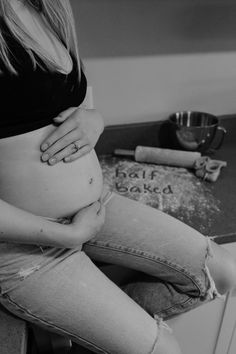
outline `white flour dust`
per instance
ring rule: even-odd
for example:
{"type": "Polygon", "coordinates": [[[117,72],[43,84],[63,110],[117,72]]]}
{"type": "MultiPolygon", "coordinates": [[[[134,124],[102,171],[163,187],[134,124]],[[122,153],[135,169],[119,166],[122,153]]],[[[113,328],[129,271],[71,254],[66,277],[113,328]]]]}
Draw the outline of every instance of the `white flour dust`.
{"type": "Polygon", "coordinates": [[[220,211],[220,201],[213,196],[210,184],[197,178],[192,171],[183,168],[164,166],[151,164],[139,163],[124,159],[119,159],[115,157],[101,157],[100,161],[104,177],[104,182],[113,190],[122,195],[141,202],[163,211],[182,220],[191,226],[197,227],[201,233],[209,229],[215,217],[220,211]]]}

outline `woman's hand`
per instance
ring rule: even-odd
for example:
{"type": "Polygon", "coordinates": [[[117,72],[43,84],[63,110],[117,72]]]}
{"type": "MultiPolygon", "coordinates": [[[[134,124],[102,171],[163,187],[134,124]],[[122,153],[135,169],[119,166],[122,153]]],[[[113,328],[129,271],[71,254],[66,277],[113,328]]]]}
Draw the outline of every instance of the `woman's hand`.
{"type": "Polygon", "coordinates": [[[55,165],[58,161],[70,162],[75,160],[91,151],[95,146],[104,128],[103,120],[101,116],[97,111],[92,109],[88,110],[82,108],[72,107],[62,112],[58,116],[54,118],[55,123],[60,125],[41,143],[41,149],[43,152],[41,158],[43,162],[47,162],[51,165],[55,165]]]}
{"type": "Polygon", "coordinates": [[[65,241],[67,247],[71,248],[76,247],[76,248],[96,236],[99,231],[104,223],[105,217],[105,206],[99,201],[97,201],[92,204],[82,209],[76,214],[73,216],[72,223],[66,226],[70,228],[70,232],[65,241]]]}

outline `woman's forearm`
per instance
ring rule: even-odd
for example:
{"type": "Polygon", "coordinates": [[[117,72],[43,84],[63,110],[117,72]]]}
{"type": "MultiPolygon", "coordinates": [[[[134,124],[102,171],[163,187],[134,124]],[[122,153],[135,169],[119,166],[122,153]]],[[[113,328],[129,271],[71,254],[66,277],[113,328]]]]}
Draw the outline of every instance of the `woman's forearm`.
{"type": "Polygon", "coordinates": [[[58,223],[49,221],[43,217],[37,216],[28,212],[13,206],[2,200],[0,200],[0,241],[19,243],[32,244],[44,245],[58,247],[66,247],[66,238],[69,233],[69,227],[58,223]]]}

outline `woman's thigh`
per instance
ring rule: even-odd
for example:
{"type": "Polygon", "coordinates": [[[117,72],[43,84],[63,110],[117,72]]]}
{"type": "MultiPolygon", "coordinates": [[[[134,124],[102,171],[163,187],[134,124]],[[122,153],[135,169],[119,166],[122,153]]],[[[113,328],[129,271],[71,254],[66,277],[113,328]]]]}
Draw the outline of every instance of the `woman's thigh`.
{"type": "Polygon", "coordinates": [[[1,295],[0,301],[5,307],[16,315],[50,330],[69,337],[74,341],[98,353],[137,354],[151,353],[154,344],[159,334],[156,321],[150,316],[120,289],[105,276],[92,262],[84,252],[76,252],[52,267],[49,264],[20,280],[14,289],[1,295]]]}
{"type": "Polygon", "coordinates": [[[207,296],[207,292],[210,287],[212,280],[207,272],[206,261],[209,255],[209,240],[197,231],[178,220],[160,211],[136,201],[124,197],[114,193],[107,206],[105,223],[102,229],[95,238],[85,244],[83,250],[88,254],[90,258],[97,261],[106,262],[132,268],[158,278],[162,281],[172,284],[180,291],[188,294],[192,296],[207,296]]]}

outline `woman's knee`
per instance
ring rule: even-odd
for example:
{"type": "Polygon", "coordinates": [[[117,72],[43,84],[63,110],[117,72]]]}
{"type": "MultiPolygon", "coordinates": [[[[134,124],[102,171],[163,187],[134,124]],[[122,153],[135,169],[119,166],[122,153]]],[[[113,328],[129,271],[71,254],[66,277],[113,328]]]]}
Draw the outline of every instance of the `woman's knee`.
{"type": "Polygon", "coordinates": [[[214,281],[217,290],[220,294],[224,294],[232,289],[236,286],[236,261],[230,253],[222,247],[213,242],[211,243],[212,249],[212,257],[209,258],[207,265],[209,269],[211,275],[214,281]]]}

